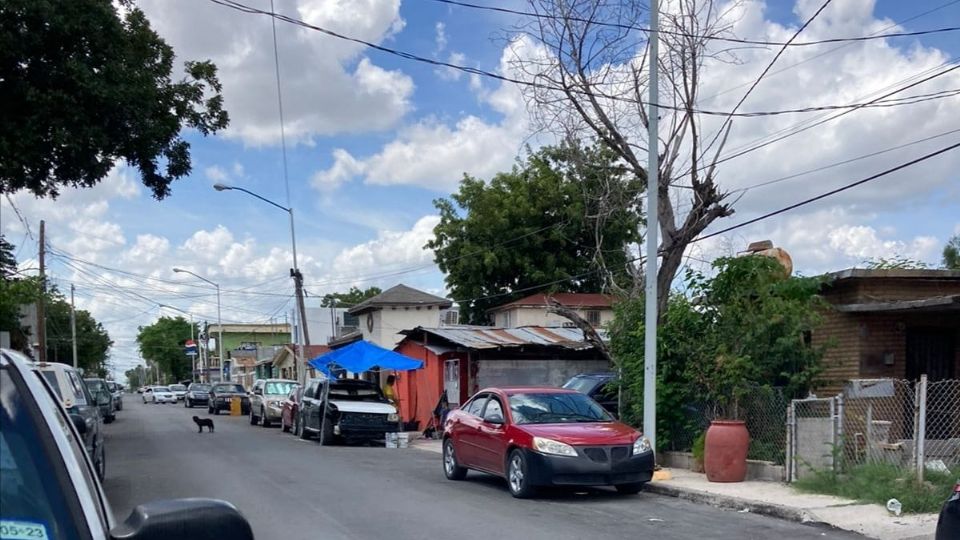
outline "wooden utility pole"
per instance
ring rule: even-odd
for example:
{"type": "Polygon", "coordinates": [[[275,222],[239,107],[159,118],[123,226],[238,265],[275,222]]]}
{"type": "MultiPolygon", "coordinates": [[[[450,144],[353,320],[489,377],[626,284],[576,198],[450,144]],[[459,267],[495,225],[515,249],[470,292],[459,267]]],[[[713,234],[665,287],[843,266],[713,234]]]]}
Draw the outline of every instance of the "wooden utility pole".
{"type": "Polygon", "coordinates": [[[47,362],[46,331],[45,300],[46,291],[45,270],[45,221],[41,220],[39,232],[39,273],[41,285],[40,295],[37,301],[37,334],[39,351],[38,352],[38,360],[42,363],[47,362]]]}

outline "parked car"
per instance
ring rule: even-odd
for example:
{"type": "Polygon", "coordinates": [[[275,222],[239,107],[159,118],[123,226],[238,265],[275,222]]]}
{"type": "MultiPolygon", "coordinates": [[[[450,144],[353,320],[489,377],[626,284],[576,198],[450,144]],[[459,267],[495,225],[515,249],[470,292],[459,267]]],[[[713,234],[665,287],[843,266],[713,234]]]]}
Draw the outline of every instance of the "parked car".
{"type": "Polygon", "coordinates": [[[116,411],[122,410],[123,404],[123,399],[124,390],[123,386],[116,382],[108,381],[107,384],[111,391],[113,396],[114,402],[114,407],[116,411]]]}
{"type": "Polygon", "coordinates": [[[452,411],[445,420],[442,449],[444,473],[449,480],[463,480],[469,468],[505,478],[511,495],[520,498],[532,496],[539,486],[582,486],[613,485],[620,493],[635,494],[653,477],[654,454],[648,440],[634,429],[615,420],[602,406],[586,395],[569,389],[534,387],[488,388],[476,394],[459,409],[452,411]]]}
{"type": "Polygon", "coordinates": [[[386,398],[377,384],[368,381],[348,379],[324,379],[312,379],[303,394],[300,413],[301,438],[307,438],[317,434],[322,445],[328,445],[338,440],[357,442],[383,439],[386,433],[394,433],[400,431],[399,418],[396,408],[386,398]]]}
{"type": "Polygon", "coordinates": [[[144,403],[152,402],[153,397],[152,393],[153,389],[153,386],[143,386],[142,399],[144,403]]]}
{"type": "Polygon", "coordinates": [[[240,400],[241,406],[241,414],[246,415],[250,413],[250,399],[242,385],[234,383],[214,383],[209,393],[208,406],[208,413],[216,415],[222,410],[229,411],[233,400],[240,400]]]}
{"type": "Polygon", "coordinates": [[[184,397],[184,406],[187,408],[191,408],[196,405],[207,405],[209,400],[209,393],[211,389],[211,385],[206,383],[194,383],[190,384],[184,397]]]}
{"type": "Polygon", "coordinates": [[[938,521],[935,536],[935,540],[947,540],[960,538],[960,480],[958,480],[954,486],[953,491],[951,495],[944,504],[941,510],[938,521]]]}
{"type": "Polygon", "coordinates": [[[295,381],[283,379],[260,379],[255,381],[251,392],[250,405],[250,425],[259,423],[264,427],[268,427],[275,421],[280,420],[283,401],[292,387],[296,385],[295,381]]]}
{"type": "Polygon", "coordinates": [[[172,403],[176,404],[177,400],[176,396],[170,388],[166,386],[153,386],[151,389],[151,402],[155,404],[164,403],[172,403]]]}
{"type": "MultiPolygon", "coordinates": [[[[78,428],[81,433],[84,447],[90,457],[97,475],[102,480],[105,476],[105,452],[102,426],[103,422],[98,405],[77,370],[64,364],[54,363],[30,363],[31,367],[53,390],[61,405],[67,412],[74,423],[83,424],[83,428],[78,428]]],[[[17,358],[27,361],[26,357],[12,351],[4,351],[5,359],[17,358]]]]}
{"type": "Polygon", "coordinates": [[[143,394],[145,391],[147,387],[148,386],[140,386],[139,388],[138,386],[137,393],[139,394],[143,394]]]}
{"type": "Polygon", "coordinates": [[[172,384],[168,386],[170,390],[174,395],[177,401],[183,400],[187,392],[187,386],[180,384],[172,384]]]}
{"type": "Polygon", "coordinates": [[[584,373],[576,375],[563,384],[563,388],[577,391],[587,395],[596,401],[615,417],[619,417],[619,410],[618,389],[616,383],[616,372],[598,372],[594,373],[584,373]]]}
{"type": "Polygon", "coordinates": [[[294,435],[299,436],[300,432],[299,417],[298,413],[303,393],[303,387],[298,384],[293,386],[286,396],[281,408],[281,427],[283,432],[289,432],[293,430],[294,435]]]}
{"type": "Polygon", "coordinates": [[[111,423],[116,419],[113,393],[104,379],[94,378],[89,378],[84,381],[94,398],[99,408],[101,417],[103,418],[104,423],[111,423]]]}
{"type": "Polygon", "coordinates": [[[48,377],[49,370],[39,371],[40,377],[31,376],[30,371],[41,369],[19,353],[0,348],[0,446],[3,450],[0,515],[4,538],[175,538],[189,540],[210,538],[212,529],[224,538],[252,540],[253,536],[249,523],[235,507],[223,501],[208,499],[185,499],[151,502],[137,506],[124,523],[117,525],[98,476],[100,471],[78,442],[87,436],[88,424],[77,414],[66,411],[56,401],[62,401],[59,372],[48,377]]]}

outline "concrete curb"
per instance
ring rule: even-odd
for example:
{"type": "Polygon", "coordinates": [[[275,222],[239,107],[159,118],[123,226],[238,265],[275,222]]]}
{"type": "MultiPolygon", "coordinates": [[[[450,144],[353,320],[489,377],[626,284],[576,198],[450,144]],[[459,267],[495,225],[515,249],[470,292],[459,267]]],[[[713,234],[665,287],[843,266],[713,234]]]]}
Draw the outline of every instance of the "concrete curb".
{"type": "Polygon", "coordinates": [[[803,510],[778,504],[764,503],[732,496],[711,493],[668,485],[660,482],[649,482],[644,487],[644,491],[660,495],[669,496],[722,508],[738,510],[748,510],[749,512],[801,523],[824,523],[811,514],[803,510]]]}

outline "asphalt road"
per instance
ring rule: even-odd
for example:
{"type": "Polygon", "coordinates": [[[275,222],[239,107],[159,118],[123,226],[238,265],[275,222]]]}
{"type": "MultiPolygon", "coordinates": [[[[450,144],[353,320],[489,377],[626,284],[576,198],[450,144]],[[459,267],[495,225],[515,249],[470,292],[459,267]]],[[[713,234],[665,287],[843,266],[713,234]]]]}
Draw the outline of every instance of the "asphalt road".
{"type": "Polygon", "coordinates": [[[156,499],[186,497],[213,497],[231,501],[248,517],[258,539],[388,539],[392,540],[521,538],[531,540],[654,538],[663,539],[786,539],[862,538],[849,533],[724,510],[652,494],[622,496],[611,490],[599,489],[580,493],[556,492],[531,501],[511,498],[502,480],[472,472],[463,483],[444,479],[439,454],[417,449],[390,449],[370,447],[321,447],[316,441],[301,441],[276,429],[249,425],[247,417],[208,416],[205,408],[186,409],[181,405],[143,405],[138,394],[125,396],[124,408],[106,429],[107,473],[105,488],[118,521],[122,521],[137,504],[156,499]],[[191,416],[214,418],[216,432],[198,434],[191,416]]]}

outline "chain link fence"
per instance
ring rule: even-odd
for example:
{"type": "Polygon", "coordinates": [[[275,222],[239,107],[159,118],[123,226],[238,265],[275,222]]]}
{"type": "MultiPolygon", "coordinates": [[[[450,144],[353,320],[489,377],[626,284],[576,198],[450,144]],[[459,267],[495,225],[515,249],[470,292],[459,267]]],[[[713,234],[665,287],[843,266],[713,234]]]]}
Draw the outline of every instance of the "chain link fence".
{"type": "MultiPolygon", "coordinates": [[[[785,464],[786,432],[784,428],[789,401],[785,396],[783,389],[774,387],[755,387],[739,403],[740,419],[744,420],[750,436],[750,446],[747,459],[770,461],[778,465],[785,464]]],[[[718,417],[719,406],[711,402],[692,402],[683,407],[683,421],[672,426],[668,436],[668,449],[686,452],[691,451],[696,441],[707,429],[712,421],[718,417]]]]}
{"type": "Polygon", "coordinates": [[[787,412],[787,446],[788,480],[795,480],[813,471],[841,470],[867,463],[891,465],[904,471],[914,471],[922,479],[925,470],[956,471],[960,468],[960,380],[947,380],[930,383],[923,376],[920,381],[888,379],[861,379],[849,381],[842,394],[831,398],[815,398],[792,401],[787,412]]]}

